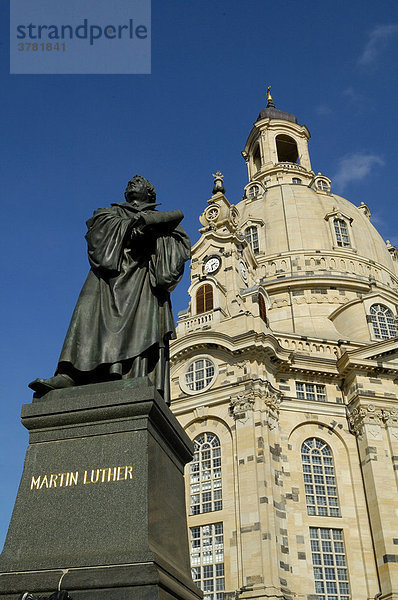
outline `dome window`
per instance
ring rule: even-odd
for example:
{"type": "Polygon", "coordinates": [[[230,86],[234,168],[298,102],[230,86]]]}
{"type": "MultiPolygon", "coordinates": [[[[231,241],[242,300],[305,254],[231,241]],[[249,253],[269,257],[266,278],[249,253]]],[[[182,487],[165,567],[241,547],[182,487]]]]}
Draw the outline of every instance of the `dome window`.
{"type": "Polygon", "coordinates": [[[250,226],[246,228],[245,232],[245,236],[246,240],[251,247],[255,255],[259,253],[259,249],[258,230],[256,226],[250,226]]]}
{"type": "Polygon", "coordinates": [[[199,314],[209,311],[213,308],[213,287],[209,284],[203,284],[198,290],[196,294],[196,313],[199,314]]]}
{"type": "Polygon", "coordinates": [[[297,185],[301,185],[302,181],[300,178],[295,177],[293,178],[292,179],[292,183],[297,185]]]}
{"type": "Polygon", "coordinates": [[[333,211],[326,214],[324,218],[329,224],[331,236],[333,244],[333,249],[338,250],[346,250],[349,252],[357,252],[355,245],[355,238],[352,226],[353,218],[339,211],[337,207],[333,207],[333,211]]]}
{"type": "Polygon", "coordinates": [[[337,244],[337,246],[342,247],[350,247],[351,245],[348,231],[347,224],[345,220],[339,218],[335,218],[333,222],[334,222],[334,226],[337,244]]]}
{"type": "Polygon", "coordinates": [[[258,172],[261,168],[261,158],[260,149],[259,145],[257,145],[253,155],[253,160],[255,171],[256,172],[258,172]]]}
{"type": "Polygon", "coordinates": [[[289,136],[283,134],[276,136],[276,145],[278,160],[278,162],[282,162],[297,163],[299,158],[298,153],[297,145],[295,140],[289,136]]]}
{"type": "Polygon", "coordinates": [[[256,185],[252,185],[248,190],[247,195],[249,199],[254,199],[259,195],[260,191],[260,186],[256,185]]]}
{"type": "Polygon", "coordinates": [[[370,307],[370,318],[373,328],[374,335],[376,339],[389,339],[397,336],[397,328],[394,316],[391,310],[385,306],[380,304],[375,304],[370,307]]]}
{"type": "Polygon", "coordinates": [[[329,184],[324,180],[318,180],[317,183],[317,187],[319,190],[328,192],[329,190],[329,184]]]}

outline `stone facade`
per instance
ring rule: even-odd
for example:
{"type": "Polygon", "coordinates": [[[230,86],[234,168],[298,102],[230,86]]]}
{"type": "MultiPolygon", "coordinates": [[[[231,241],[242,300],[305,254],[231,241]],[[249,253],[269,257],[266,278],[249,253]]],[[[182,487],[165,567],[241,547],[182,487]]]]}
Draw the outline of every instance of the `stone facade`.
{"type": "Polygon", "coordinates": [[[205,590],[205,600],[228,598],[286,598],[331,600],[398,599],[398,358],[397,327],[398,284],[397,251],[389,242],[385,243],[370,221],[370,209],[364,204],[357,206],[331,192],[331,179],[312,171],[308,149],[309,131],[290,114],[274,109],[272,102],[259,115],[242,153],[247,163],[249,178],[243,199],[234,206],[226,199],[221,173],[216,173],[213,194],[201,217],[201,238],[192,248],[190,302],[188,309],[179,315],[176,340],[172,345],[171,369],[172,409],[192,440],[196,440],[197,456],[185,475],[194,577],[205,590]]]}

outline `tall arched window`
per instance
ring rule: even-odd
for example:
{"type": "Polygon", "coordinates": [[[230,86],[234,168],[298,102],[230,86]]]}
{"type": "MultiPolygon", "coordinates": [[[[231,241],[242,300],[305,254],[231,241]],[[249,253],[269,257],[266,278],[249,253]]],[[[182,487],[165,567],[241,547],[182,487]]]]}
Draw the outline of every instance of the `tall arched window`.
{"type": "Polygon", "coordinates": [[[334,220],[334,227],[336,236],[337,246],[344,247],[350,247],[351,245],[346,221],[342,219],[336,218],[334,220]]]}
{"type": "Polygon", "coordinates": [[[330,447],[322,440],[314,437],[308,439],[303,442],[301,449],[307,508],[308,515],[330,516],[335,517],[340,516],[339,506],[333,459],[332,453],[330,447]]]}
{"type": "Polygon", "coordinates": [[[198,290],[196,294],[196,313],[199,314],[207,311],[213,309],[213,287],[209,284],[203,284],[198,290]]]}
{"type": "Polygon", "coordinates": [[[193,460],[190,466],[190,514],[196,514],[214,511],[222,509],[222,491],[221,468],[221,450],[219,438],[214,433],[206,432],[197,437],[194,441],[195,452],[193,460]]]}
{"type": "Polygon", "coordinates": [[[245,229],[245,236],[246,240],[251,247],[254,253],[257,254],[259,253],[259,251],[258,230],[256,226],[250,226],[245,229]]]}
{"type": "Polygon", "coordinates": [[[388,339],[397,336],[397,329],[394,317],[392,311],[385,306],[380,304],[376,304],[371,306],[370,310],[371,320],[375,337],[378,339],[388,339]]]}
{"type": "Polygon", "coordinates": [[[253,155],[253,163],[254,161],[255,172],[259,171],[261,168],[261,156],[260,149],[259,145],[257,145],[253,155]]]}
{"type": "Polygon", "coordinates": [[[267,317],[266,306],[264,298],[264,297],[261,293],[258,295],[259,313],[259,314],[262,320],[266,323],[267,321],[267,317]]]}

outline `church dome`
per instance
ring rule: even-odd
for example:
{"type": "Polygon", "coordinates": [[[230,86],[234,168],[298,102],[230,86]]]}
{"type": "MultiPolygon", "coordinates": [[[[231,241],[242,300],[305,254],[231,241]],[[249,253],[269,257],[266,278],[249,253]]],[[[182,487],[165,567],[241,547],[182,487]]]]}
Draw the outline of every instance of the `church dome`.
{"type": "Polygon", "coordinates": [[[245,199],[237,205],[243,221],[254,218],[265,223],[261,228],[264,255],[274,255],[282,252],[311,251],[344,251],[347,260],[361,257],[375,262],[394,272],[395,267],[392,257],[384,241],[369,219],[370,212],[365,205],[357,207],[345,198],[331,193],[323,193],[306,185],[289,183],[272,186],[265,191],[261,199],[249,202],[245,199]],[[341,241],[346,246],[340,246],[336,237],[335,220],[344,223],[349,238],[341,241]]]}
{"type": "Polygon", "coordinates": [[[267,118],[272,119],[280,119],[289,121],[298,124],[297,119],[294,114],[285,112],[278,109],[272,106],[268,106],[260,112],[257,121],[267,118]]]}
{"type": "Polygon", "coordinates": [[[267,107],[261,112],[250,133],[242,154],[247,164],[249,180],[242,200],[238,205],[241,228],[257,259],[257,281],[266,288],[272,306],[269,312],[271,327],[275,331],[334,339],[349,338],[360,341],[374,339],[370,327],[372,306],[380,306],[389,311],[390,320],[396,314],[398,301],[397,251],[390,243],[386,244],[370,220],[370,210],[363,202],[358,206],[332,192],[332,181],[326,176],[312,170],[308,146],[310,134],[306,126],[300,125],[293,114],[276,109],[268,89],[267,107]]]}

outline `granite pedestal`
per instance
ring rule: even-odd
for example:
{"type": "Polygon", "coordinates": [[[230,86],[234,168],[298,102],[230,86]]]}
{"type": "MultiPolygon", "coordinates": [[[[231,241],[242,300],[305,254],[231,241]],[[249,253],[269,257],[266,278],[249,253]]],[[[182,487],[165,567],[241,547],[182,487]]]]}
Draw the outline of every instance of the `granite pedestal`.
{"type": "Polygon", "coordinates": [[[184,465],[192,459],[192,444],[173,415],[147,378],[84,386],[51,392],[42,399],[23,406],[21,420],[30,433],[30,444],[27,450],[23,474],[3,552],[0,558],[0,599],[15,600],[25,591],[44,597],[58,590],[67,590],[74,600],[108,599],[113,600],[198,600],[203,595],[193,583],[190,575],[183,475],[184,465]]]}

